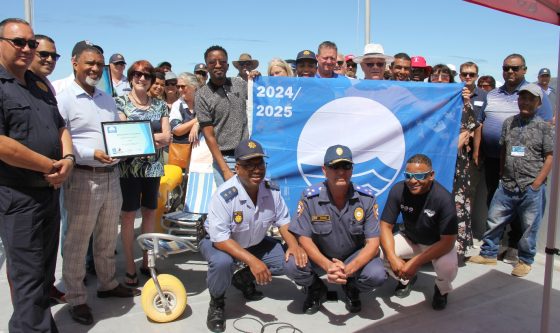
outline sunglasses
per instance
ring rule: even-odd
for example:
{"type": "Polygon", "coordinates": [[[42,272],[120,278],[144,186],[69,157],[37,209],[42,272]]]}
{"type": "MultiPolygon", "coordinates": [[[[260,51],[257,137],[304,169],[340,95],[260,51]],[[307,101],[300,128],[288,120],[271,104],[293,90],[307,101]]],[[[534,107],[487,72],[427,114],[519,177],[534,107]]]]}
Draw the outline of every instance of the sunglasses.
{"type": "Polygon", "coordinates": [[[195,74],[202,75],[203,76],[207,76],[207,72],[202,71],[199,71],[195,72],[195,74]]]}
{"type": "Polygon", "coordinates": [[[382,68],[385,67],[385,62],[377,62],[373,63],[364,63],[367,67],[371,67],[370,68],[375,66],[378,67],[382,68]]]}
{"type": "Polygon", "coordinates": [[[186,85],[182,85],[176,84],[176,86],[178,89],[182,89],[186,87],[186,85]]]}
{"type": "Polygon", "coordinates": [[[165,84],[165,86],[177,86],[177,82],[175,81],[166,81],[165,84]]]}
{"type": "Polygon", "coordinates": [[[23,38],[14,38],[12,39],[8,38],[0,37],[1,40],[4,40],[9,41],[19,48],[23,48],[26,44],[30,49],[36,49],[40,43],[36,41],[38,40],[27,40],[23,38]]]}
{"type": "Polygon", "coordinates": [[[138,79],[142,78],[142,76],[147,80],[151,80],[152,78],[152,74],[138,71],[134,71],[133,73],[133,77],[136,79],[138,79]]]}
{"type": "Polygon", "coordinates": [[[121,66],[122,65],[123,66],[127,64],[124,62],[116,62],[112,64],[116,66],[121,66]]]}
{"type": "Polygon", "coordinates": [[[242,67],[247,66],[249,66],[253,63],[250,61],[240,61],[239,60],[238,65],[242,67]]]}
{"type": "Polygon", "coordinates": [[[450,75],[448,74],[433,74],[430,76],[432,81],[438,80],[439,79],[444,80],[448,80],[450,79],[450,75]]]}
{"type": "Polygon", "coordinates": [[[476,77],[477,75],[477,73],[471,72],[462,72],[459,74],[463,77],[476,77]]]}
{"type": "Polygon", "coordinates": [[[337,61],[337,65],[340,66],[342,66],[344,63],[344,61],[337,61]]]}
{"type": "Polygon", "coordinates": [[[248,171],[253,171],[258,168],[260,170],[262,170],[266,168],[266,163],[263,161],[256,163],[238,163],[238,165],[239,165],[248,171]]]}
{"type": "Polygon", "coordinates": [[[347,65],[347,67],[357,68],[357,64],[353,63],[346,63],[347,65]]]}
{"type": "Polygon", "coordinates": [[[58,60],[60,57],[60,55],[55,52],[42,51],[38,51],[37,53],[41,59],[46,59],[49,57],[51,57],[54,61],[58,61],[58,60]]]}
{"type": "Polygon", "coordinates": [[[509,66],[503,65],[502,68],[504,72],[509,72],[509,70],[512,70],[513,72],[517,72],[525,67],[523,66],[509,66]]]}
{"type": "Polygon", "coordinates": [[[337,170],[342,168],[343,170],[347,170],[347,171],[352,169],[353,165],[352,163],[336,163],[336,164],[328,166],[330,169],[337,170]]]}
{"type": "Polygon", "coordinates": [[[431,170],[426,172],[420,173],[416,173],[404,172],[404,176],[406,180],[410,180],[413,178],[419,181],[422,181],[426,179],[433,171],[431,170]]]}

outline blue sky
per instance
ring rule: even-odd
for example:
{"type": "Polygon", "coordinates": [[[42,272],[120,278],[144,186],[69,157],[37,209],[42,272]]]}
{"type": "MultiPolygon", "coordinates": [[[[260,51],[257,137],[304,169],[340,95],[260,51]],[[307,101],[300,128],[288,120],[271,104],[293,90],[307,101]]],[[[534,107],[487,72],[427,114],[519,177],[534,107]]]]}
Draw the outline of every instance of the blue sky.
{"type": "MultiPolygon", "coordinates": [[[[261,62],[259,70],[265,74],[268,62],[272,57],[294,58],[299,51],[305,49],[315,50],[321,41],[330,40],[336,43],[341,53],[359,55],[364,51],[364,0],[285,0],[281,1],[243,0],[184,1],[180,0],[157,1],[139,0],[97,0],[93,2],[70,0],[34,0],[34,32],[50,35],[55,41],[61,58],[50,80],[65,77],[71,73],[70,52],[76,41],[88,39],[105,49],[106,62],[112,53],[121,52],[129,64],[136,60],[147,59],[155,65],[165,59],[172,63],[174,72],[192,71],[195,64],[203,61],[203,54],[207,47],[217,44],[227,48],[230,62],[246,51],[261,62]]],[[[470,60],[479,64],[481,74],[489,74],[501,81],[501,64],[505,56],[515,52],[525,56],[528,67],[527,79],[534,80],[540,67],[548,67],[556,74],[558,58],[559,28],[552,25],[510,15],[458,0],[371,0],[371,41],[383,45],[387,54],[406,52],[410,55],[424,55],[430,64],[451,63],[457,65],[470,60]]],[[[2,3],[2,17],[24,17],[23,0],[9,0],[2,3]]],[[[229,76],[237,75],[235,68],[230,65],[229,76]]]]}

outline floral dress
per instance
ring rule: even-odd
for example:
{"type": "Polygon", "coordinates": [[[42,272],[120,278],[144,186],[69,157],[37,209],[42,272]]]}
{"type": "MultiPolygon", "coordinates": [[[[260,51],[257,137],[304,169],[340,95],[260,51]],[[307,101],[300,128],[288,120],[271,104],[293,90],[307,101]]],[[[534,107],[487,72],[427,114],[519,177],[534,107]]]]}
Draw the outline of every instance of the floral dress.
{"type": "MultiPolygon", "coordinates": [[[[153,133],[161,132],[161,117],[169,117],[169,111],[164,101],[153,98],[151,103],[148,109],[144,110],[137,108],[127,95],[115,97],[118,111],[124,114],[128,120],[150,120],[153,133]]],[[[163,148],[158,148],[154,156],[140,157],[129,158],[119,163],[121,178],[142,177],[160,177],[164,175],[163,148]]]]}
{"type": "MultiPolygon", "coordinates": [[[[464,145],[460,150],[458,148],[453,188],[453,192],[458,221],[457,253],[464,256],[467,251],[473,244],[472,228],[471,209],[471,163],[469,154],[470,150],[469,145],[464,145]]],[[[472,133],[479,124],[476,122],[473,110],[469,107],[465,107],[462,112],[461,127],[461,132],[468,131],[472,133]]]]}

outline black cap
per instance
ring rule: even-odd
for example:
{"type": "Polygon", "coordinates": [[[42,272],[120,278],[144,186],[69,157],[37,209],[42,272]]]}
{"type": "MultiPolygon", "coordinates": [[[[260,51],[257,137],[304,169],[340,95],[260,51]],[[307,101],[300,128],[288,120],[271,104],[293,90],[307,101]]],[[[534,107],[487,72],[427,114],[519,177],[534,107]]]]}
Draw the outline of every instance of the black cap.
{"type": "Polygon", "coordinates": [[[308,59],[317,62],[316,56],[314,52],[310,50],[303,50],[298,53],[296,59],[296,63],[301,60],[308,59]]]}
{"type": "Polygon", "coordinates": [[[168,66],[169,68],[173,68],[172,67],[171,63],[167,61],[162,61],[164,62],[159,63],[157,67],[168,66]]]}
{"type": "Polygon", "coordinates": [[[263,149],[260,143],[250,139],[242,140],[236,148],[234,154],[236,160],[247,160],[258,157],[268,157],[264,153],[263,149]]]}
{"type": "Polygon", "coordinates": [[[346,146],[340,145],[335,145],[328,148],[325,154],[324,161],[324,166],[330,166],[340,162],[346,162],[353,163],[352,158],[352,153],[350,149],[346,146]]]}
{"type": "Polygon", "coordinates": [[[549,75],[550,76],[551,74],[549,69],[547,68],[543,68],[539,70],[538,75],[539,76],[545,75],[549,75]]]}
{"type": "Polygon", "coordinates": [[[109,63],[113,64],[115,63],[122,62],[126,64],[126,62],[122,54],[116,53],[112,55],[109,60],[109,63]]]}
{"type": "Polygon", "coordinates": [[[75,44],[75,45],[72,50],[71,56],[73,57],[82,52],[83,49],[91,47],[96,48],[102,55],[104,51],[103,50],[100,46],[96,45],[91,42],[87,40],[83,40],[75,44]]]}

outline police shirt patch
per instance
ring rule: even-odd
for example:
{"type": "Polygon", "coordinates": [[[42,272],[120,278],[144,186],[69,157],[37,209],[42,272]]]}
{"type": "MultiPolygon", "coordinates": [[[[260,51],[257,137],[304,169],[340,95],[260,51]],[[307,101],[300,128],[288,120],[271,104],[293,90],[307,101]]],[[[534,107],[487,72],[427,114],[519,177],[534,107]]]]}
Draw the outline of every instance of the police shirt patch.
{"type": "Polygon", "coordinates": [[[362,222],[362,221],[364,217],[364,212],[362,208],[361,207],[357,207],[354,211],[354,218],[355,218],[357,222],[362,222]]]}
{"type": "Polygon", "coordinates": [[[238,191],[236,187],[233,186],[221,192],[220,194],[225,201],[226,202],[228,202],[238,195],[238,191]]]}
{"type": "Polygon", "coordinates": [[[304,210],[304,207],[303,200],[300,200],[298,203],[297,209],[297,213],[298,217],[301,216],[304,210]]]}
{"type": "Polygon", "coordinates": [[[311,219],[312,222],[327,222],[331,220],[330,216],[328,215],[313,215],[311,219]]]}
{"type": "Polygon", "coordinates": [[[275,183],[269,180],[265,180],[265,188],[273,190],[278,191],[280,190],[279,186],[275,183]]]}
{"type": "Polygon", "coordinates": [[[243,220],[243,212],[241,211],[235,211],[233,214],[233,219],[235,223],[240,224],[243,220]]]}

